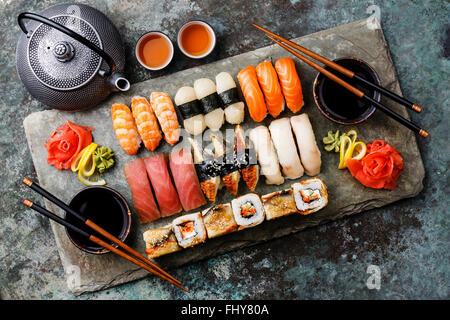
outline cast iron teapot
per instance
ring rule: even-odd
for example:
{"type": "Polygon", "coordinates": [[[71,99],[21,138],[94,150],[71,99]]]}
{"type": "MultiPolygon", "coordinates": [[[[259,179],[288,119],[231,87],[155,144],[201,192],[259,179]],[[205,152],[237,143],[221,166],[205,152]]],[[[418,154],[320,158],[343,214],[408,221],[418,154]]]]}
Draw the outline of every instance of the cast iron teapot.
{"type": "Polygon", "coordinates": [[[70,3],[51,6],[39,14],[25,12],[18,15],[18,23],[23,32],[19,39],[16,52],[16,67],[20,78],[31,95],[44,104],[56,109],[68,111],[77,111],[87,109],[95,106],[107,97],[112,91],[126,91],[130,88],[130,84],[123,74],[125,62],[125,54],[119,32],[109,19],[101,12],[89,6],[76,3],[70,3]],[[25,26],[24,19],[32,20],[25,26]]]}

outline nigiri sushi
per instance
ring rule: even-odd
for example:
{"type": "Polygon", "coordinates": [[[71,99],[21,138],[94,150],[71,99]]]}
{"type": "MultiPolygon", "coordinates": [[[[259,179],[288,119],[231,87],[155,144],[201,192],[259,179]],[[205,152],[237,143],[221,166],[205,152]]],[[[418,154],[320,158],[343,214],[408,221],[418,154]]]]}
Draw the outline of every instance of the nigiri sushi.
{"type": "Polygon", "coordinates": [[[167,166],[167,158],[166,154],[162,153],[160,154],[154,155],[144,158],[144,162],[146,167],[147,173],[154,191],[160,211],[162,217],[170,216],[183,210],[176,190],[172,183],[170,175],[167,166]]]}
{"type": "Polygon", "coordinates": [[[277,152],[278,157],[282,170],[283,174],[289,179],[296,179],[302,176],[304,172],[303,168],[300,161],[291,128],[289,118],[283,118],[272,121],[269,128],[274,145],[277,152]]]}
{"type": "Polygon", "coordinates": [[[220,99],[216,91],[216,87],[215,83],[211,80],[207,78],[202,78],[194,81],[194,88],[196,95],[200,102],[202,106],[205,119],[206,126],[212,130],[216,131],[220,129],[224,122],[224,112],[222,108],[222,104],[220,99]]]}
{"type": "Polygon", "coordinates": [[[237,196],[239,182],[241,177],[240,172],[235,160],[234,153],[232,152],[225,156],[225,151],[222,139],[217,136],[212,134],[210,137],[213,143],[215,150],[215,156],[221,164],[221,177],[224,184],[229,192],[237,196]]]}
{"type": "Polygon", "coordinates": [[[298,112],[302,108],[304,104],[302,92],[302,88],[300,80],[296,70],[294,61],[290,58],[283,58],[276,61],[275,66],[286,103],[287,107],[294,113],[298,112]]]}
{"type": "Polygon", "coordinates": [[[291,125],[295,135],[302,165],[303,165],[305,173],[310,176],[314,176],[320,173],[321,163],[321,154],[316,142],[313,130],[307,114],[305,113],[298,115],[290,118],[291,125]]]}
{"type": "Polygon", "coordinates": [[[133,115],[139,133],[141,137],[146,148],[153,151],[157,148],[162,138],[161,132],[160,132],[156,117],[149,103],[146,98],[139,96],[133,96],[131,106],[133,115]]]}
{"type": "Polygon", "coordinates": [[[130,110],[127,106],[123,104],[116,103],[112,105],[111,110],[112,121],[115,132],[120,145],[124,151],[130,155],[136,154],[139,148],[142,141],[141,137],[140,137],[132,114],[130,110]]]}
{"type": "Polygon", "coordinates": [[[150,183],[148,178],[144,160],[140,158],[124,164],[123,171],[126,179],[129,185],[131,191],[134,207],[138,214],[140,223],[147,223],[160,218],[160,212],[154,199],[150,183]]]}
{"type": "Polygon", "coordinates": [[[161,92],[152,92],[150,97],[151,107],[157,118],[163,132],[165,141],[172,145],[176,144],[178,142],[180,134],[180,127],[175,109],[174,108],[172,101],[168,94],[161,92]]]}
{"type": "Polygon", "coordinates": [[[216,166],[214,159],[204,159],[202,150],[200,146],[196,140],[189,137],[189,140],[192,146],[193,150],[194,160],[195,166],[201,187],[203,192],[210,202],[215,202],[217,192],[219,188],[220,182],[220,167],[216,166]]]}
{"type": "Polygon", "coordinates": [[[174,148],[170,154],[169,158],[170,168],[175,186],[178,192],[179,198],[184,210],[189,211],[207,203],[202,192],[194,165],[190,149],[187,146],[182,148],[174,148]]]}
{"type": "Polygon", "coordinates": [[[224,108],[225,118],[228,123],[233,124],[237,124],[241,123],[244,119],[245,112],[244,111],[244,103],[239,99],[235,81],[229,73],[225,72],[220,72],[216,77],[216,84],[217,92],[223,104],[224,108]]]}
{"type": "Polygon", "coordinates": [[[253,148],[249,149],[245,140],[245,136],[242,128],[240,125],[236,125],[235,130],[235,150],[238,161],[240,168],[241,175],[243,179],[246,183],[249,189],[253,191],[258,183],[259,177],[259,167],[257,163],[256,156],[254,154],[255,150],[253,148]]]}
{"type": "Polygon", "coordinates": [[[271,61],[267,60],[257,65],[256,70],[258,80],[261,88],[264,94],[266,104],[268,112],[273,118],[277,118],[280,113],[284,110],[285,103],[280,84],[278,78],[277,74],[273,66],[271,61]]]}
{"type": "Polygon", "coordinates": [[[255,122],[260,122],[266,117],[267,113],[267,108],[265,102],[263,93],[259,85],[256,73],[255,66],[250,65],[241,70],[238,74],[238,79],[249,111],[250,115],[255,122]]]}
{"type": "Polygon", "coordinates": [[[205,119],[203,114],[202,107],[196,95],[194,88],[190,87],[181,87],[177,92],[175,96],[174,101],[184,119],[183,122],[184,127],[187,132],[192,135],[196,135],[201,133],[205,130],[206,126],[205,119]]]}

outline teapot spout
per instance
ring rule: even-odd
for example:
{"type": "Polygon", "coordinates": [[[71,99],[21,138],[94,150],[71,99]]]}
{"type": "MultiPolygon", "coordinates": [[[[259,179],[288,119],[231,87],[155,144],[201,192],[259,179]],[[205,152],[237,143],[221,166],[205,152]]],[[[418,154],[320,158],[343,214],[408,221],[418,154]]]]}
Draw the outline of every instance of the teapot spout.
{"type": "Polygon", "coordinates": [[[131,85],[130,84],[130,83],[121,72],[113,72],[107,79],[112,91],[119,92],[119,91],[124,92],[129,90],[131,85]]]}

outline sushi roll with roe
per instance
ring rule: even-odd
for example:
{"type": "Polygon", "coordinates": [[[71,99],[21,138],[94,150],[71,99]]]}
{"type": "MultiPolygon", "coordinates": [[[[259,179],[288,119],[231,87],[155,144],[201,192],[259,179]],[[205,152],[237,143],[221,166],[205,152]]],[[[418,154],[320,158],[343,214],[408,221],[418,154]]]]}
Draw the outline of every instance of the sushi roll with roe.
{"type": "Polygon", "coordinates": [[[175,252],[181,250],[181,248],[178,244],[175,236],[172,229],[172,225],[168,225],[160,228],[144,231],[143,236],[146,246],[145,250],[147,254],[148,258],[152,259],[157,257],[175,252]]]}
{"type": "Polygon", "coordinates": [[[172,224],[176,239],[178,243],[181,247],[186,248],[194,246],[205,241],[207,237],[207,232],[200,212],[181,216],[173,220],[172,224]]]}
{"type": "Polygon", "coordinates": [[[236,230],[238,226],[234,218],[231,206],[228,202],[225,204],[219,204],[206,209],[202,213],[203,219],[207,232],[208,238],[213,238],[221,236],[229,233],[236,230]]]}
{"type": "Polygon", "coordinates": [[[253,227],[260,224],[264,221],[265,217],[265,213],[263,205],[260,198],[256,193],[250,193],[245,195],[238,197],[232,200],[231,204],[233,212],[234,217],[238,226],[238,230],[253,227]]]}
{"type": "Polygon", "coordinates": [[[306,180],[293,184],[292,188],[297,209],[300,214],[305,215],[315,212],[325,207],[328,203],[328,193],[327,188],[324,181],[319,178],[313,178],[306,180]]]}

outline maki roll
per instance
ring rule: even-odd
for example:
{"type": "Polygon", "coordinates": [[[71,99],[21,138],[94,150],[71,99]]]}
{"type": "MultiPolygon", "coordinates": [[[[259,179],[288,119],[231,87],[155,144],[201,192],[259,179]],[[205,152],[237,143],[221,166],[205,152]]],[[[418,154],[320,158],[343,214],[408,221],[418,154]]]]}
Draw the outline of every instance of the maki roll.
{"type": "Polygon", "coordinates": [[[323,180],[319,178],[312,178],[307,180],[306,180],[293,184],[292,188],[297,209],[300,214],[306,215],[317,211],[321,209],[327,205],[328,201],[328,193],[327,188],[323,180]]]}
{"type": "Polygon", "coordinates": [[[231,204],[233,212],[234,217],[238,226],[238,230],[253,227],[263,222],[265,217],[265,212],[261,200],[257,194],[253,193],[250,193],[245,195],[238,197],[232,200],[231,204]]]}
{"type": "Polygon", "coordinates": [[[237,124],[241,123],[244,119],[245,112],[244,110],[245,104],[239,98],[237,89],[236,84],[234,80],[230,74],[226,72],[220,72],[216,77],[216,84],[217,92],[223,104],[224,108],[225,118],[228,123],[233,124],[237,124]]]}
{"type": "Polygon", "coordinates": [[[203,109],[203,113],[205,114],[205,123],[211,130],[216,131],[220,129],[224,122],[224,112],[222,108],[222,103],[216,91],[216,87],[215,83],[211,80],[207,78],[202,78],[194,81],[194,89],[203,109]]]}
{"type": "Polygon", "coordinates": [[[234,218],[231,206],[229,203],[224,204],[219,204],[207,209],[202,212],[203,219],[207,232],[208,238],[212,238],[224,235],[236,230],[238,226],[234,218]]]}
{"type": "Polygon", "coordinates": [[[189,137],[189,140],[193,148],[194,164],[200,184],[202,190],[205,195],[210,202],[215,202],[216,197],[219,187],[221,179],[220,178],[220,168],[214,159],[205,159],[201,148],[196,140],[189,137]]]}
{"type": "Polygon", "coordinates": [[[205,241],[207,237],[207,232],[205,226],[203,222],[201,212],[181,216],[173,220],[172,224],[176,239],[178,243],[181,247],[186,248],[194,246],[205,241]]]}
{"type": "Polygon", "coordinates": [[[286,189],[288,190],[283,190],[264,195],[261,197],[265,211],[267,220],[272,220],[280,217],[289,215],[297,212],[297,208],[295,202],[292,189],[286,189]]]}
{"type": "Polygon", "coordinates": [[[192,135],[196,135],[201,133],[205,130],[206,126],[205,119],[203,113],[202,107],[196,95],[194,88],[190,87],[181,87],[177,92],[174,99],[175,103],[179,110],[184,120],[183,123],[184,127],[188,133],[192,135]]]}
{"type": "Polygon", "coordinates": [[[146,231],[143,233],[143,237],[146,244],[146,251],[148,258],[152,259],[157,257],[175,252],[181,250],[181,248],[178,244],[171,225],[169,225],[160,228],[146,231]]]}

